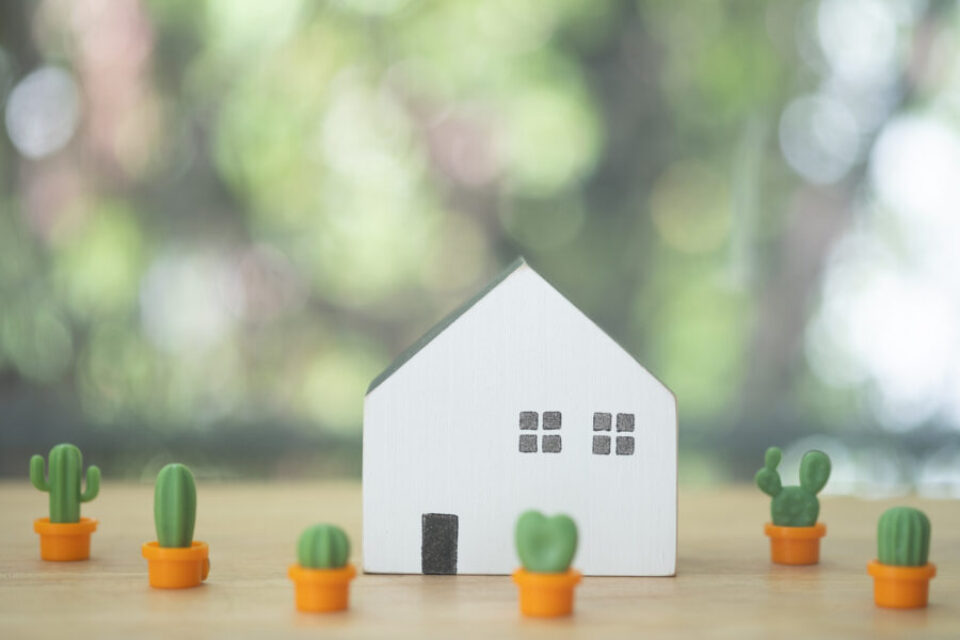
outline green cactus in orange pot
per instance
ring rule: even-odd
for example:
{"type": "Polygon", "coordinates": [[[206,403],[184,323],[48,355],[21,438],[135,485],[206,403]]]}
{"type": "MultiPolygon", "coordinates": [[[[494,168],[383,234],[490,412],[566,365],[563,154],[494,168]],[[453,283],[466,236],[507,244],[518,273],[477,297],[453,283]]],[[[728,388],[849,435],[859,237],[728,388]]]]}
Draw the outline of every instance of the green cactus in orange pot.
{"type": "Polygon", "coordinates": [[[44,473],[44,458],[40,455],[34,455],[30,462],[30,480],[37,489],[49,493],[49,520],[53,523],[75,523],[79,521],[81,503],[92,501],[99,494],[100,480],[100,469],[92,465],[86,471],[86,486],[82,492],[81,487],[83,472],[82,454],[78,448],[71,444],[58,444],[50,450],[47,478],[44,473]]]}

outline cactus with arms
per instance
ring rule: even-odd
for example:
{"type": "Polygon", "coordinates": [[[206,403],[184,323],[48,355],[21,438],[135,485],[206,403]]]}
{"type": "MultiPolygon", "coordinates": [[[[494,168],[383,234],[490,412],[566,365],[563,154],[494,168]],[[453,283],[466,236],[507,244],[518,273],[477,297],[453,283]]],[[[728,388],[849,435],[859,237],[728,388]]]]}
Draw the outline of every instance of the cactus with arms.
{"type": "Polygon", "coordinates": [[[99,493],[100,469],[94,465],[87,468],[85,489],[81,493],[82,455],[78,448],[70,444],[60,444],[53,447],[49,453],[48,478],[44,475],[44,458],[40,455],[34,455],[30,462],[30,478],[33,485],[38,489],[49,493],[49,518],[51,523],[75,523],[80,520],[80,503],[92,501],[99,493]]]}
{"type": "Polygon", "coordinates": [[[880,563],[887,565],[920,567],[926,565],[928,561],[931,527],[929,519],[922,511],[908,507],[893,507],[884,512],[879,520],[877,533],[878,545],[878,559],[880,563]]]}
{"type": "Polygon", "coordinates": [[[187,548],[192,545],[196,514],[196,491],[193,475],[184,464],[172,463],[162,468],[158,475],[155,486],[154,509],[155,526],[160,547],[187,548]]]}
{"type": "Polygon", "coordinates": [[[790,527],[807,527],[815,525],[819,514],[819,502],[816,495],[823,489],[830,475],[831,467],[829,457],[821,451],[812,450],[805,453],[802,459],[799,473],[800,479],[800,486],[782,486],[777,468],[783,455],[779,447],[771,447],[766,451],[764,467],[756,473],[755,482],[762,491],[772,497],[771,506],[771,514],[774,525],[790,527]]]}
{"type": "Polygon", "coordinates": [[[345,567],[350,551],[350,544],[346,533],[338,526],[326,524],[317,524],[306,529],[299,538],[297,548],[298,563],[304,568],[317,569],[335,569],[345,567]]]}

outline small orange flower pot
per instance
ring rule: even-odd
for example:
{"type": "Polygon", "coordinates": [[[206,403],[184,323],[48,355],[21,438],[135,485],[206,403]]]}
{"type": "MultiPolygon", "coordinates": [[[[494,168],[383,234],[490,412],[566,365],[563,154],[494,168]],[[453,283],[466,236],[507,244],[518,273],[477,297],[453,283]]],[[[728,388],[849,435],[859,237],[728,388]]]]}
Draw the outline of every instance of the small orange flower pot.
{"type": "Polygon", "coordinates": [[[152,588],[177,589],[195,587],[207,578],[210,566],[208,555],[209,551],[207,543],[194,541],[189,548],[160,547],[157,541],[142,544],[142,556],[148,560],[149,583],[152,588]]]}
{"type": "Polygon", "coordinates": [[[928,602],[929,581],[936,575],[936,566],[930,563],[919,567],[887,565],[881,563],[876,559],[867,564],[867,571],[874,579],[874,597],[876,605],[881,607],[906,609],[926,607],[928,602]]]}
{"type": "Polygon", "coordinates": [[[526,616],[537,617],[558,617],[571,615],[573,610],[574,594],[574,589],[581,579],[582,575],[579,571],[570,569],[561,574],[541,573],[530,572],[520,567],[512,574],[513,580],[519,587],[519,600],[521,613],[526,616]]]}
{"type": "Polygon", "coordinates": [[[34,521],[34,531],[40,535],[40,543],[41,559],[48,561],[76,561],[88,559],[90,554],[90,536],[96,529],[98,523],[96,519],[81,517],[77,523],[53,523],[47,518],[39,518],[34,521]]]}
{"type": "Polygon", "coordinates": [[[770,537],[772,562],[785,565],[810,565],[819,563],[820,539],[826,535],[826,525],[818,522],[812,527],[794,527],[776,526],[771,523],[766,523],[764,530],[766,535],[770,537]]]}
{"type": "Polygon", "coordinates": [[[294,583],[296,608],[300,611],[307,612],[328,612],[341,611],[347,609],[349,602],[349,584],[356,574],[356,568],[351,564],[335,569],[316,569],[306,568],[298,564],[293,564],[288,569],[288,575],[294,583]]]}

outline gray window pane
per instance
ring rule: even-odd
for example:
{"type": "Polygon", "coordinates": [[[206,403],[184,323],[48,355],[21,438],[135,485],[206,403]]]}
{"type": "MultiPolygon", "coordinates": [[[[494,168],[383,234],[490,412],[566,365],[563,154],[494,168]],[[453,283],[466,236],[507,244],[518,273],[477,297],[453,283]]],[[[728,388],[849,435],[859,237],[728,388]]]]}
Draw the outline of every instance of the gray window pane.
{"type": "Polygon", "coordinates": [[[560,429],[561,427],[561,413],[556,411],[543,412],[543,428],[551,430],[560,429]]]}
{"type": "Polygon", "coordinates": [[[538,427],[538,413],[531,411],[522,411],[519,415],[519,426],[521,430],[536,430],[538,427]]]}
{"type": "Polygon", "coordinates": [[[561,452],[561,435],[543,435],[542,450],[545,453],[557,453],[561,452]]]}
{"type": "Polygon", "coordinates": [[[635,418],[634,414],[618,413],[616,426],[618,432],[633,432],[634,428],[635,418]]]}
{"type": "Polygon", "coordinates": [[[634,452],[634,436],[618,436],[616,444],[616,451],[617,455],[632,455],[634,452]]]}
{"type": "Polygon", "coordinates": [[[537,436],[532,434],[523,434],[519,436],[519,451],[524,453],[537,452],[537,436]]]}
{"type": "Polygon", "coordinates": [[[593,454],[608,455],[611,449],[611,440],[610,436],[593,436],[593,454]]]}
{"type": "Polygon", "coordinates": [[[610,413],[602,413],[598,412],[593,414],[593,431],[610,431],[611,429],[612,417],[610,413]]]}

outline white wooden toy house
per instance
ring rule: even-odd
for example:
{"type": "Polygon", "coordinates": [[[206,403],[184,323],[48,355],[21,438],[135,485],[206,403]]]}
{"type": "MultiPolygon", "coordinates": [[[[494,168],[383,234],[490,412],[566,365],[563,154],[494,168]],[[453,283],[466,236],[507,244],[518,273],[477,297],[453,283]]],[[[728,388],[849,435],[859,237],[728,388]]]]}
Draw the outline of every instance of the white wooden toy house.
{"type": "Polygon", "coordinates": [[[580,545],[573,565],[588,575],[674,576],[677,550],[677,408],[674,394],[521,259],[481,293],[439,323],[370,384],[365,400],[363,438],[363,562],[365,571],[374,573],[507,574],[519,566],[512,537],[517,516],[529,508],[570,514],[578,523],[580,545]]]}

